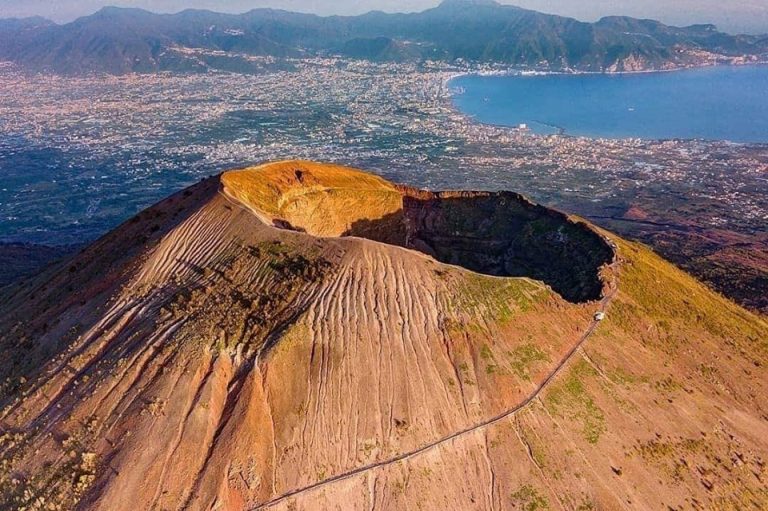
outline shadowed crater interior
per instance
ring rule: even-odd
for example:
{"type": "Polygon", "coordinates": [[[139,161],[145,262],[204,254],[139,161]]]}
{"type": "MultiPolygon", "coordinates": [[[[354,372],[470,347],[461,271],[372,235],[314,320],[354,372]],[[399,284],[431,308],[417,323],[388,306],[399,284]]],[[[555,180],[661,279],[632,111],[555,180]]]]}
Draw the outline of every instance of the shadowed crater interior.
{"type": "Polygon", "coordinates": [[[403,210],[376,220],[358,220],[344,234],[372,239],[421,251],[444,263],[461,266],[476,272],[497,276],[526,277],[545,282],[566,299],[574,303],[600,299],[604,282],[599,277],[599,268],[613,260],[613,251],[604,239],[585,224],[571,221],[562,213],[532,203],[519,194],[508,192],[445,192],[431,193],[400,187],[403,194],[403,210]]]}

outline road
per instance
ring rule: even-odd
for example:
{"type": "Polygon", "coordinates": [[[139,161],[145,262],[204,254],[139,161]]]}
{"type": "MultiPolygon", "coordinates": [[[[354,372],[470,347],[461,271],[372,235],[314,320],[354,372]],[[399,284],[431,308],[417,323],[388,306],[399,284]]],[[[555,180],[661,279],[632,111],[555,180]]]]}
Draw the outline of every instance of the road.
{"type": "MultiPolygon", "coordinates": [[[[391,465],[395,463],[413,458],[453,440],[485,428],[500,422],[512,416],[535,400],[553,379],[561,372],[583,344],[594,332],[601,322],[593,317],[589,327],[579,339],[541,383],[521,402],[512,408],[474,425],[440,438],[417,449],[403,453],[397,456],[362,466],[303,487],[292,490],[250,509],[250,511],[263,510],[281,503],[300,494],[310,492],[343,480],[351,478],[371,470],[391,465]]],[[[606,313],[607,308],[618,290],[618,279],[616,269],[620,263],[617,259],[610,266],[613,270],[613,277],[610,290],[601,301],[595,313],[600,312],[606,313]]]]}

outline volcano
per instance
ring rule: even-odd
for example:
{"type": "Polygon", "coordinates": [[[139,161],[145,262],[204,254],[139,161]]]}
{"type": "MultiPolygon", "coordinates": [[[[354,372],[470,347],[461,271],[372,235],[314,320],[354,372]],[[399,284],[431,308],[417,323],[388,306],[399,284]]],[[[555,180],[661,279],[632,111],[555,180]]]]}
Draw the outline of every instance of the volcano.
{"type": "Polygon", "coordinates": [[[33,510],[480,509],[768,509],[768,323],[725,299],[643,247],[510,192],[429,192],[398,185],[356,169],[303,161],[285,161],[222,173],[183,190],[132,218],[72,258],[0,291],[0,508],[33,510]]]}

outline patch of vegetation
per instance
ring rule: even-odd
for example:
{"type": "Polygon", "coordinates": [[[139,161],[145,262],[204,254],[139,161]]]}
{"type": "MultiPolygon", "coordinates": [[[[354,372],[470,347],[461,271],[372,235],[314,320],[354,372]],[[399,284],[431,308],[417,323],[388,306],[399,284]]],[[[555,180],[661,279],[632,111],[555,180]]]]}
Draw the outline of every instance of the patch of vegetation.
{"type": "Polygon", "coordinates": [[[191,290],[183,287],[164,308],[164,313],[172,318],[186,318],[183,328],[188,336],[208,342],[213,339],[212,347],[217,351],[232,350],[242,343],[258,344],[264,342],[282,316],[288,314],[297,295],[310,284],[319,280],[329,271],[330,263],[319,257],[310,258],[300,252],[299,248],[286,245],[280,242],[265,242],[258,245],[245,247],[245,255],[219,262],[209,273],[202,268],[199,273],[209,275],[203,284],[191,290]],[[258,285],[253,285],[255,271],[260,281],[258,285]],[[228,314],[212,314],[208,311],[223,311],[228,314]]]}
{"type": "Polygon", "coordinates": [[[704,364],[700,364],[697,368],[698,371],[704,379],[706,381],[710,383],[718,383],[720,380],[720,374],[718,368],[713,365],[704,364]]]}
{"type": "Polygon", "coordinates": [[[286,279],[295,279],[299,278],[309,281],[314,281],[321,277],[330,266],[330,263],[319,257],[309,258],[299,252],[293,247],[286,245],[279,241],[265,242],[247,248],[248,252],[253,258],[266,260],[267,266],[281,278],[286,279]]]}
{"type": "Polygon", "coordinates": [[[664,441],[658,438],[655,438],[635,447],[636,452],[646,461],[662,461],[676,456],[681,453],[695,453],[700,451],[707,445],[704,439],[695,438],[683,439],[675,441],[664,441]]]}
{"type": "Polygon", "coordinates": [[[588,377],[597,375],[595,371],[585,360],[579,360],[569,372],[567,377],[562,381],[555,384],[551,387],[545,398],[545,403],[551,412],[581,422],[583,436],[586,441],[592,444],[596,444],[601,435],[606,429],[606,422],[604,413],[597,405],[589,394],[584,384],[584,380],[588,377]]]}
{"type": "Polygon", "coordinates": [[[545,353],[534,344],[527,343],[517,347],[509,354],[512,371],[519,377],[526,380],[531,380],[530,367],[537,362],[547,362],[550,360],[547,354],[545,353]]]}
{"type": "Polygon", "coordinates": [[[470,370],[470,368],[467,362],[463,362],[458,365],[459,370],[462,374],[462,382],[466,385],[473,385],[476,383],[469,378],[468,374],[470,370]]]}
{"type": "Polygon", "coordinates": [[[537,511],[549,509],[549,503],[547,497],[539,493],[539,491],[531,485],[525,484],[520,487],[514,492],[511,495],[512,504],[516,509],[520,509],[523,511],[537,511]]]}
{"type": "Polygon", "coordinates": [[[396,496],[404,494],[406,488],[406,484],[403,480],[398,480],[393,483],[392,488],[392,496],[396,496]]]}
{"type": "Polygon", "coordinates": [[[373,451],[379,447],[378,440],[368,441],[364,442],[360,449],[360,450],[366,458],[370,458],[373,451]]]}
{"type": "Polygon", "coordinates": [[[747,509],[756,509],[763,510],[768,509],[768,487],[764,487],[756,489],[751,488],[747,488],[742,485],[738,486],[731,483],[728,487],[727,491],[723,492],[715,497],[712,503],[711,509],[735,511],[741,511],[747,509]]]}
{"type": "Polygon", "coordinates": [[[714,338],[737,353],[747,353],[762,363],[768,362],[768,324],[760,318],[713,292],[685,272],[664,261],[650,250],[639,244],[618,240],[621,254],[627,261],[622,268],[620,282],[622,292],[612,305],[602,332],[608,336],[613,327],[635,335],[639,330],[638,325],[642,323],[645,342],[661,349],[667,354],[675,355],[679,348],[692,339],[704,337],[714,338]]]}
{"type": "Polygon", "coordinates": [[[491,350],[486,343],[482,345],[480,352],[480,356],[486,363],[486,374],[491,375],[495,374],[498,370],[498,366],[494,362],[494,358],[493,354],[491,350]]]}
{"type": "Polygon", "coordinates": [[[466,273],[460,281],[455,296],[457,310],[474,310],[479,315],[492,321],[503,325],[508,323],[519,313],[528,311],[548,297],[549,293],[546,289],[535,283],[522,279],[504,279],[473,273],[466,273]]]}
{"type": "Polygon", "coordinates": [[[644,377],[638,377],[628,372],[627,370],[620,366],[616,366],[607,371],[607,376],[613,383],[627,387],[631,386],[643,381],[644,377]]]}
{"type": "Polygon", "coordinates": [[[666,393],[671,393],[682,389],[682,385],[675,380],[672,376],[668,376],[659,381],[654,382],[654,388],[658,391],[666,393]]]}
{"type": "Polygon", "coordinates": [[[710,448],[706,440],[701,438],[684,438],[677,440],[670,440],[666,441],[658,437],[634,447],[635,452],[645,460],[663,469],[673,481],[681,482],[690,470],[685,457],[703,453],[707,454],[710,448]]]}

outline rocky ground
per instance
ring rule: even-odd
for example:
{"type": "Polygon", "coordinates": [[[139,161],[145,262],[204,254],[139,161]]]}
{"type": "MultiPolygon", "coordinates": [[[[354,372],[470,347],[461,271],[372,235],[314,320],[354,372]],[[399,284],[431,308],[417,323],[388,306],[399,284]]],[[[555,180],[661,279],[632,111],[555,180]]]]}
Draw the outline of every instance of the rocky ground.
{"type": "MultiPolygon", "coordinates": [[[[35,509],[401,509],[409,507],[460,509],[760,509],[766,507],[768,325],[761,318],[725,300],[645,248],[588,227],[593,242],[615,244],[616,261],[593,260],[592,270],[602,283],[601,298],[573,303],[533,278],[488,275],[441,262],[417,250],[363,238],[312,235],[319,226],[343,233],[360,220],[377,221],[395,212],[398,188],[376,177],[350,190],[352,170],[297,161],[209,179],[169,198],[119,227],[65,264],[2,291],[0,355],[3,382],[0,490],[4,507],[35,509]],[[334,215],[298,218],[283,214],[298,200],[334,215]]],[[[563,239],[576,221],[560,216],[560,224],[541,233],[552,245],[574,250],[563,239]]],[[[560,264],[554,255],[540,264],[560,264]]],[[[522,225],[541,226],[534,217],[522,225]]]]}

